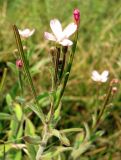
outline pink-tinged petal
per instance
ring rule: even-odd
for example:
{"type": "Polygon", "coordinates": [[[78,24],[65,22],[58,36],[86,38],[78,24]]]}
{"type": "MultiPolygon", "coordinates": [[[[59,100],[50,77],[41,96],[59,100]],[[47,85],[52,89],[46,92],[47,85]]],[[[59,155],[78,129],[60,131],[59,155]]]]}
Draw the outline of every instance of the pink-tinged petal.
{"type": "Polygon", "coordinates": [[[65,36],[67,38],[73,34],[77,29],[77,25],[75,23],[71,23],[64,29],[63,33],[65,36]]]}
{"type": "Polygon", "coordinates": [[[60,39],[62,36],[62,27],[60,21],[56,19],[54,19],[50,21],[50,26],[53,32],[57,39],[60,39]]]}
{"type": "Polygon", "coordinates": [[[100,81],[101,77],[100,79],[100,75],[95,69],[92,73],[92,77],[91,75],[92,80],[96,81],[100,81]]]}
{"type": "Polygon", "coordinates": [[[107,77],[109,75],[109,71],[107,70],[106,70],[102,72],[101,77],[107,77]]]}
{"type": "Polygon", "coordinates": [[[35,31],[35,29],[31,30],[27,28],[27,29],[22,30],[18,30],[20,35],[25,38],[27,38],[31,36],[35,31]]]}
{"type": "Polygon", "coordinates": [[[101,77],[101,81],[100,79],[101,82],[106,82],[108,79],[108,77],[101,77]]]}
{"type": "Polygon", "coordinates": [[[101,77],[101,82],[106,82],[108,79],[109,71],[106,70],[102,72],[101,77]]]}
{"type": "Polygon", "coordinates": [[[44,38],[48,40],[55,41],[56,41],[56,38],[54,37],[55,36],[50,33],[46,32],[44,34],[44,38]]]}
{"type": "Polygon", "coordinates": [[[64,41],[58,42],[63,46],[70,46],[74,43],[73,42],[67,39],[62,40],[64,41]]]}

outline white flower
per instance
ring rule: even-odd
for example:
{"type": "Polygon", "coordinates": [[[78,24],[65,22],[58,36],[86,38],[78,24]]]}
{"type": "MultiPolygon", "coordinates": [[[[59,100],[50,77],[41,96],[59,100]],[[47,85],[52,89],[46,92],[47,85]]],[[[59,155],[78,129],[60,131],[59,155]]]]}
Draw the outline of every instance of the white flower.
{"type": "Polygon", "coordinates": [[[97,82],[106,82],[108,78],[109,73],[110,72],[106,70],[104,71],[100,74],[95,70],[92,72],[92,77],[91,75],[92,80],[96,81],[97,82]]]}
{"type": "Polygon", "coordinates": [[[54,19],[50,21],[50,26],[53,33],[52,34],[47,32],[44,33],[44,35],[45,39],[49,40],[54,41],[62,45],[63,46],[69,46],[73,44],[73,43],[72,41],[68,39],[76,30],[77,29],[77,25],[74,23],[70,23],[62,32],[62,27],[60,21],[58,19],[54,19]]]}
{"type": "Polygon", "coordinates": [[[27,28],[27,29],[22,30],[18,30],[20,35],[24,38],[27,38],[33,35],[35,31],[35,29],[31,30],[27,28]]]}

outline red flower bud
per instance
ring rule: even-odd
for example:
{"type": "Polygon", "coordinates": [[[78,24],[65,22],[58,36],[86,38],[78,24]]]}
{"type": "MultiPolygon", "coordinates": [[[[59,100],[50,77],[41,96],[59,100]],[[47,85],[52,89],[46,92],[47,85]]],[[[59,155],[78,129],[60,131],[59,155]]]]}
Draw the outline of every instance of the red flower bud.
{"type": "Polygon", "coordinates": [[[16,61],[16,65],[19,69],[23,67],[23,63],[21,59],[17,60],[16,61]]]}
{"type": "Polygon", "coordinates": [[[77,24],[80,22],[80,13],[79,9],[75,9],[73,13],[74,19],[77,24]]]}

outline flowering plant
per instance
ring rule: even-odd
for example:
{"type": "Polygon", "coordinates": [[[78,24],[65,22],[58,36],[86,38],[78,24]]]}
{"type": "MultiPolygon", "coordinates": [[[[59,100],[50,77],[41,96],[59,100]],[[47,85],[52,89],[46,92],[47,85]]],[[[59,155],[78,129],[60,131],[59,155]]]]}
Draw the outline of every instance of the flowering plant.
{"type": "MultiPolygon", "coordinates": [[[[33,35],[35,30],[26,29],[22,31],[17,29],[16,25],[13,25],[13,28],[17,46],[16,53],[16,65],[11,65],[16,74],[18,78],[18,89],[20,94],[13,102],[11,97],[8,94],[6,97],[8,105],[11,106],[12,116],[7,115],[7,118],[11,117],[11,122],[10,127],[12,131],[10,134],[10,141],[5,142],[1,141],[3,143],[4,147],[3,151],[4,155],[3,159],[11,159],[11,154],[9,157],[8,151],[11,147],[18,150],[15,159],[24,159],[39,160],[62,160],[64,159],[75,160],[79,159],[88,153],[93,149],[92,146],[96,148],[97,144],[97,139],[101,137],[104,133],[100,126],[100,125],[105,119],[105,118],[109,113],[108,107],[112,98],[117,91],[118,80],[114,79],[110,81],[109,72],[108,70],[104,70],[101,74],[94,70],[89,80],[93,79],[92,80],[96,82],[95,85],[97,88],[97,94],[94,93],[95,95],[94,101],[89,102],[89,106],[91,109],[89,118],[87,119],[76,128],[71,128],[61,129],[64,127],[60,126],[60,119],[62,115],[63,107],[62,108],[63,100],[63,96],[67,85],[76,51],[77,45],[80,22],[80,13],[78,9],[74,9],[73,16],[74,22],[70,23],[65,29],[62,29],[62,25],[58,19],[54,19],[50,20],[50,26],[53,33],[44,32],[44,38],[53,42],[48,44],[49,46],[49,52],[51,59],[51,64],[49,70],[51,77],[51,89],[39,94],[33,81],[33,66],[29,65],[29,55],[31,55],[28,50],[28,46],[24,48],[23,43],[26,43],[27,38],[33,35]],[[106,84],[106,94],[102,96],[102,92],[100,95],[100,87],[105,86],[106,84]],[[36,130],[33,124],[34,122],[33,118],[37,119],[37,123],[38,129],[36,130]],[[77,133],[75,137],[71,139],[70,136],[73,132],[77,133]],[[32,89],[27,92],[24,88],[26,87],[32,89]],[[45,107],[42,106],[43,101],[46,102],[45,107]],[[7,147],[7,143],[12,143],[12,145],[7,147]],[[28,97],[29,92],[33,98],[28,97]],[[92,107],[95,106],[94,113],[92,107]],[[63,153],[67,151],[69,152],[69,154],[63,153]],[[21,41],[21,38],[24,38],[24,41],[21,41]],[[4,150],[6,146],[7,150],[4,150]]],[[[6,74],[6,70],[5,69],[0,87],[0,91],[6,74]]],[[[79,117],[83,113],[79,111],[80,112],[79,117]]],[[[5,115],[0,114],[4,117],[5,115]]],[[[41,62],[39,60],[39,65],[41,62]]],[[[82,89],[86,87],[82,87],[82,89]]],[[[80,102],[80,96],[79,99],[80,102]]]]}

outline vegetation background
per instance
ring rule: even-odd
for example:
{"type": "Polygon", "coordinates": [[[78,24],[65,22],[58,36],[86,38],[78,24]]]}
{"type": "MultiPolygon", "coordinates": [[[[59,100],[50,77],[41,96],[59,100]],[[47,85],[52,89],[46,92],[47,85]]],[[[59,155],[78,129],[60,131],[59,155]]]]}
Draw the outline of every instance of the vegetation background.
{"type": "MultiPolygon", "coordinates": [[[[30,68],[38,95],[46,93],[51,88],[49,68],[51,64],[48,51],[51,44],[44,40],[44,31],[50,31],[49,23],[51,19],[55,18],[59,19],[64,27],[73,20],[73,15],[72,15],[74,8],[78,8],[81,13],[81,20],[79,34],[78,46],[68,84],[67,83],[66,91],[63,98],[63,104],[61,118],[57,128],[61,129],[75,127],[83,127],[83,122],[91,124],[92,114],[94,113],[95,107],[99,107],[103,102],[103,97],[107,91],[109,85],[109,81],[113,78],[118,78],[120,81],[121,75],[121,0],[46,0],[0,0],[0,80],[3,74],[3,70],[6,66],[8,70],[5,80],[4,86],[0,95],[0,110],[1,114],[0,121],[0,139],[4,141],[10,139],[11,131],[10,122],[12,117],[3,117],[2,113],[6,113],[10,114],[9,109],[9,99],[16,100],[16,97],[19,96],[18,78],[15,73],[15,67],[11,64],[15,64],[16,58],[16,52],[15,54],[16,45],[12,28],[13,23],[17,25],[19,29],[30,28],[35,28],[35,34],[27,40],[26,46],[29,48],[30,68]],[[93,70],[98,70],[100,73],[104,70],[109,70],[110,74],[108,82],[103,84],[99,88],[98,84],[92,81],[91,74],[93,70]]],[[[100,125],[100,129],[105,131],[104,135],[96,143],[95,147],[93,146],[83,154],[81,160],[121,160],[121,99],[120,84],[118,87],[118,93],[113,98],[113,102],[108,107],[106,111],[110,113],[103,123],[100,125]]],[[[36,117],[31,114],[28,118],[32,124],[35,132],[39,133],[41,126],[41,124],[37,117],[36,117]]],[[[27,101],[31,99],[30,89],[25,87],[26,97],[27,101]]],[[[41,103],[46,113],[46,108],[48,103],[45,98],[41,103]]],[[[71,134],[68,138],[73,140],[76,139],[77,134],[71,134]]],[[[11,151],[11,154],[16,153],[17,155],[17,151],[11,151]]],[[[2,149],[2,145],[0,149],[2,149]]]]}

